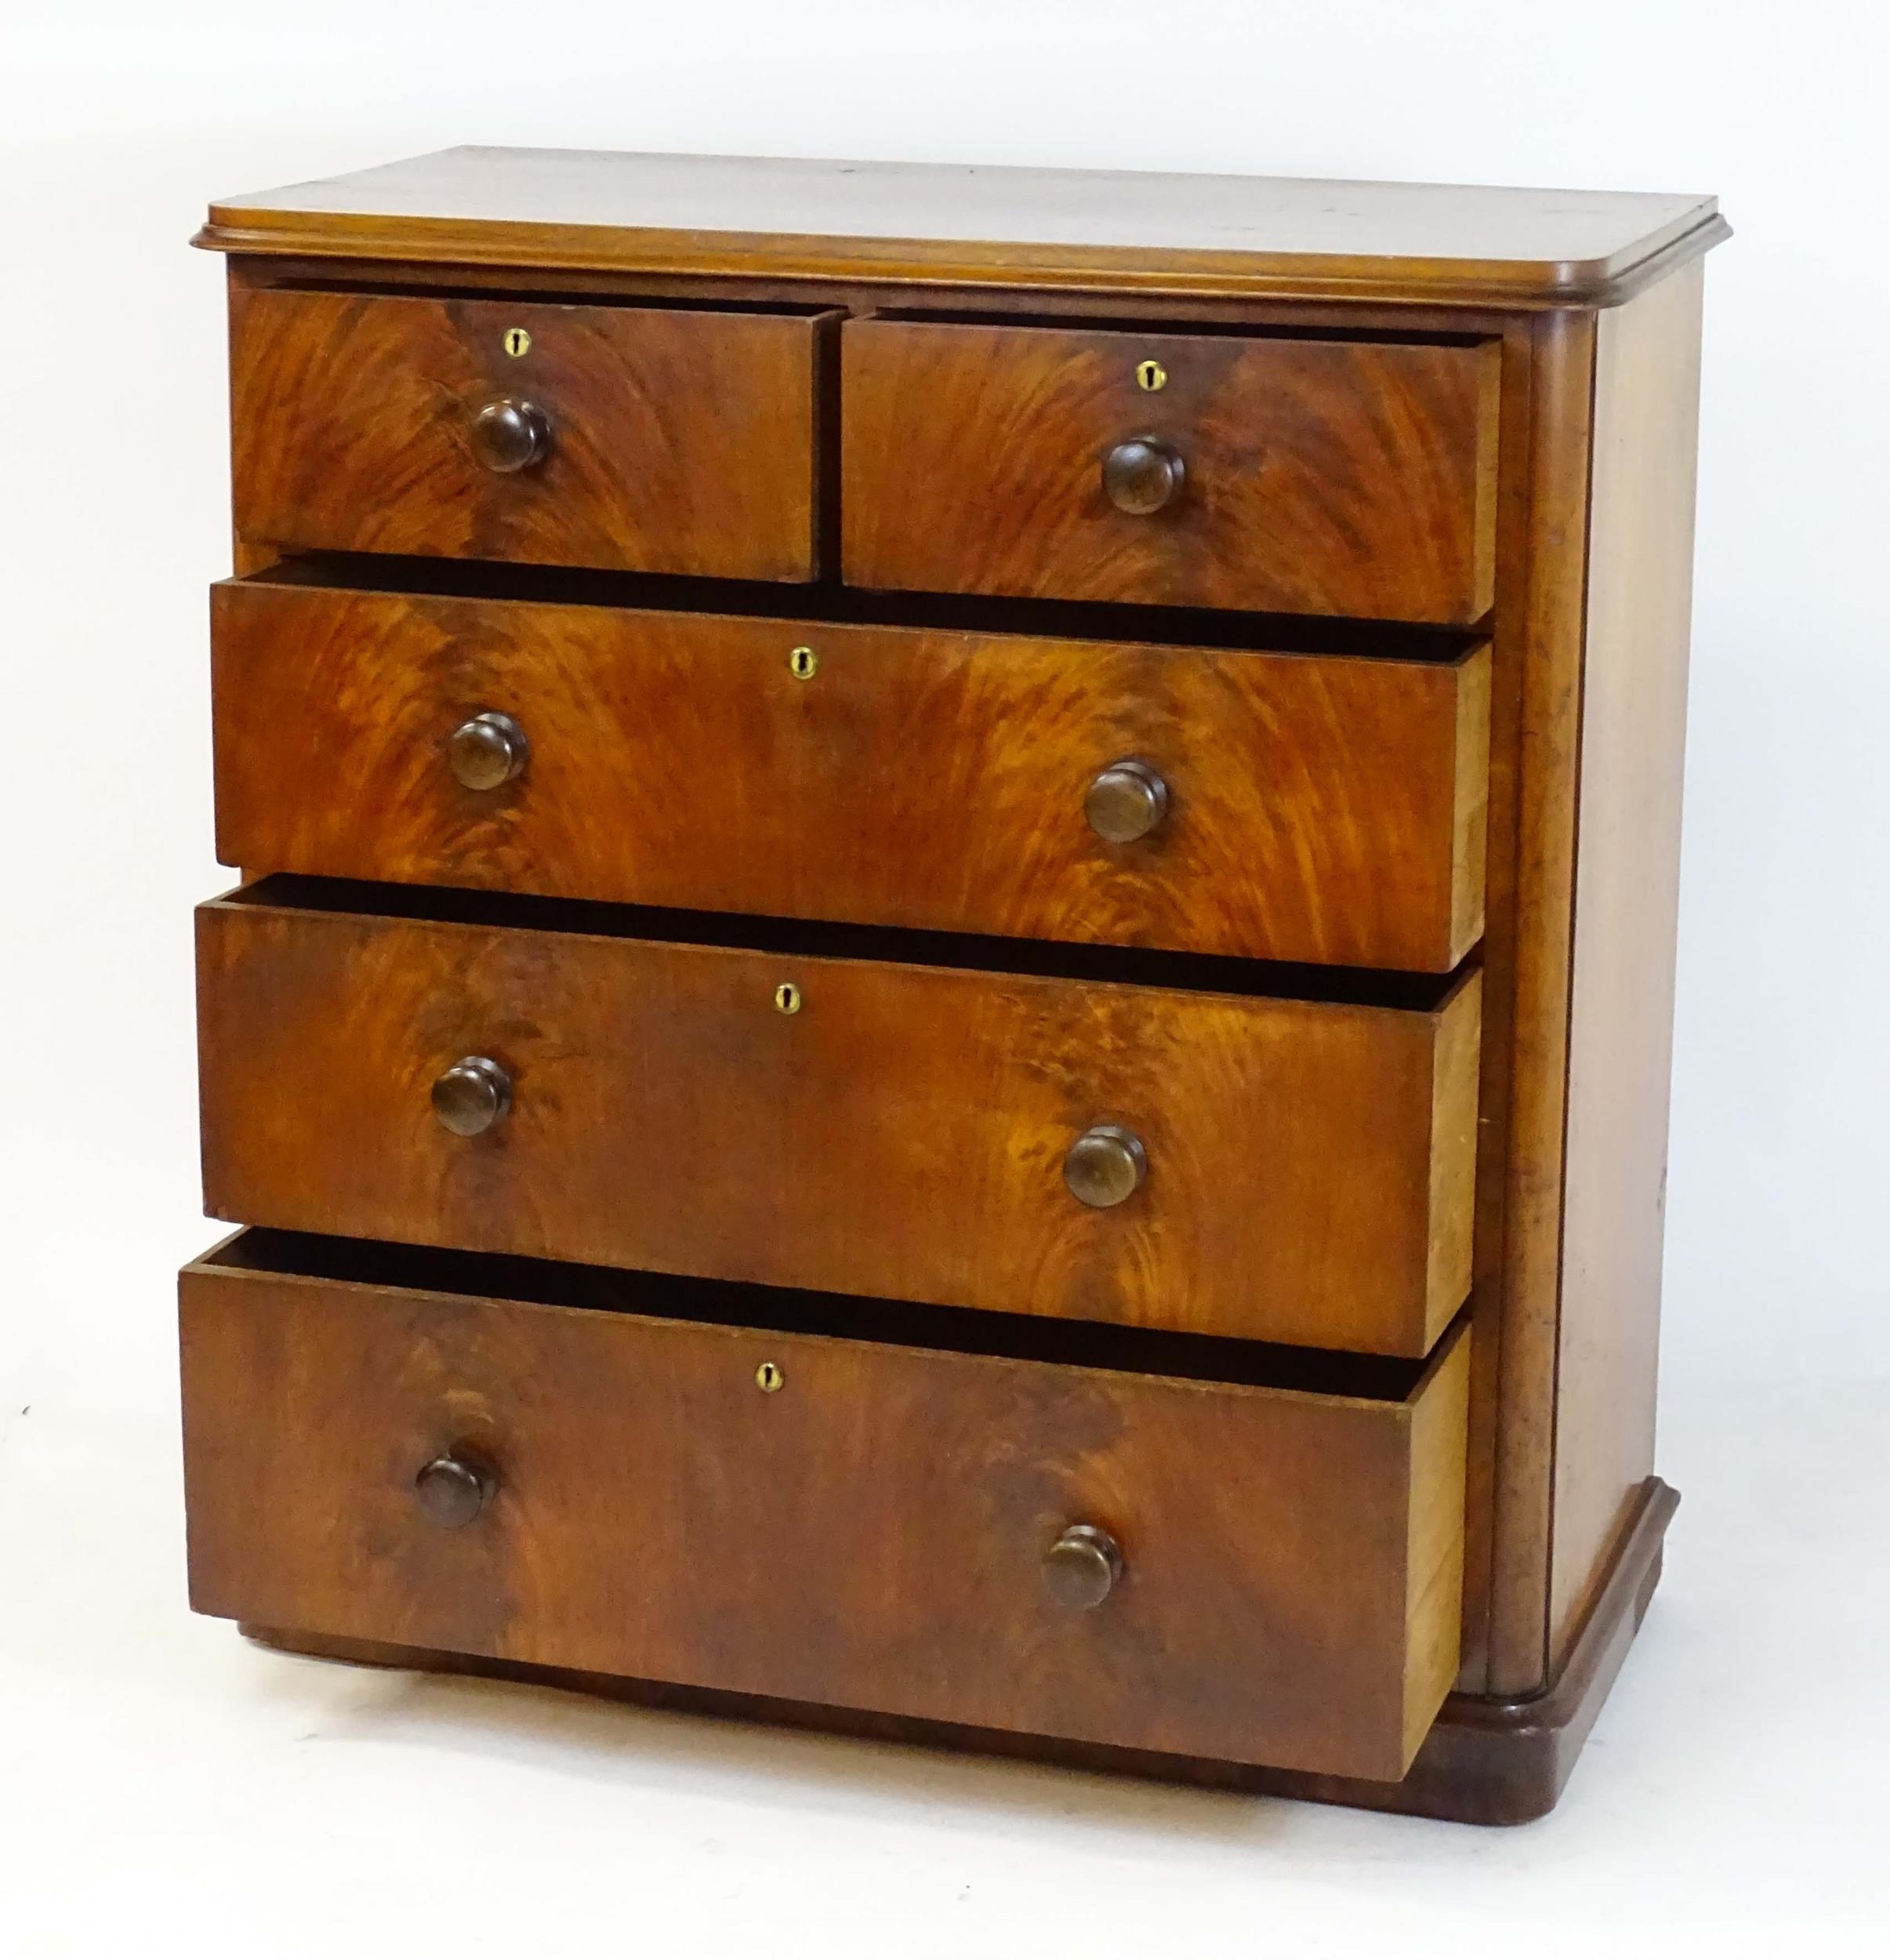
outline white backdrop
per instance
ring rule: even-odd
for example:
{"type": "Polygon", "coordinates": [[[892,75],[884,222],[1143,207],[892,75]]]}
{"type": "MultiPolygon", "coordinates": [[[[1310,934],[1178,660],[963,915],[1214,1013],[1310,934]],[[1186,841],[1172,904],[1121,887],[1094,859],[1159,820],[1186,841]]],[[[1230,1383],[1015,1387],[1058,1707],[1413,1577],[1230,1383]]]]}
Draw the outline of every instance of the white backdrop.
{"type": "Polygon", "coordinates": [[[580,5],[576,0],[327,0],[319,7],[0,2],[0,632],[6,902],[0,917],[0,1929],[27,1928],[21,1955],[103,1952],[123,1937],[200,1952],[408,1953],[423,1927],[468,1952],[750,1944],[816,1926],[825,1951],[1083,1948],[1350,1947],[1378,1929],[1421,1951],[1514,1943],[1561,1951],[1714,1926],[1718,1949],[1808,1915],[1833,1951],[1879,1908],[1854,1777],[1887,1743],[1869,1618],[1885,1603],[1879,1403],[1890,1366],[1885,1217],[1887,644],[1883,89],[1890,20],[1878,5],[1808,0],[1790,9],[1595,0],[1578,12],[1459,0],[1286,5],[1185,0],[580,5]],[[1686,1490],[1663,1596],[1562,1811],[1510,1837],[1159,1791],[677,1722],[520,1691],[422,1684],[267,1657],[183,1609],[169,1275],[214,1235],[198,1215],[188,908],[227,881],[211,858],[204,586],[227,566],[221,262],[184,249],[207,200],[465,141],[1140,167],[1719,192],[1738,235],[1710,260],[1666,1317],[1663,1469],[1686,1490]]]}

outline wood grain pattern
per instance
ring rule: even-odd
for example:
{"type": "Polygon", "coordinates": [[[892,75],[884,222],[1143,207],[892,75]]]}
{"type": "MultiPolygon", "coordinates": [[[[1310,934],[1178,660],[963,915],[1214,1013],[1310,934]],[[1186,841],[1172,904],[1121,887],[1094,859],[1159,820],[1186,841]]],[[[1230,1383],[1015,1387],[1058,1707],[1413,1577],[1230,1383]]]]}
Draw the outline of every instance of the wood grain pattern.
{"type": "Polygon", "coordinates": [[[820,321],[807,316],[256,289],[234,285],[230,293],[235,525],[242,540],[280,546],[438,555],[782,581],[807,581],[816,572],[814,372],[820,321]],[[497,397],[528,397],[551,419],[551,452],[539,466],[506,475],[483,467],[469,445],[472,416],[497,397]],[[507,354],[503,336],[516,327],[531,336],[522,358],[507,354]]]}
{"type": "Polygon", "coordinates": [[[1492,593],[1497,350],[1493,343],[1441,346],[854,319],[842,328],[843,570],[848,582],[867,586],[1205,606],[1469,625],[1487,612],[1492,593]],[[1112,446],[1144,435],[1158,437],[1181,455],[1188,473],[1178,499],[1152,516],[1126,514],[1104,495],[1100,466],[1112,446]],[[1144,358],[1160,362],[1169,378],[1159,393],[1141,389],[1135,371],[1144,358]]]}
{"type": "Polygon", "coordinates": [[[1448,971],[1481,932],[1488,684],[1485,652],[1450,663],[1275,655],[230,583],[212,593],[219,855],[228,864],[349,877],[488,887],[633,903],[1171,948],[1270,959],[1448,971]],[[1084,821],[1083,794],[1096,772],[1126,755],[1151,761],[1170,786],[1171,812],[1154,835],[1129,846],[1106,844],[1084,821]],[[445,738],[466,717],[496,709],[517,719],[531,743],[525,774],[495,791],[464,789],[445,764],[445,738]],[[811,682],[790,671],[790,649],[807,644],[818,662],[811,682]]]}
{"type": "MultiPolygon", "coordinates": [[[[245,865],[386,878],[347,919],[291,882],[203,921],[206,1188],[222,1211],[609,1261],[627,1288],[633,1261],[830,1286],[869,1336],[955,1316],[988,1366],[1050,1351],[1003,1345],[1007,1304],[1038,1341],[1185,1342],[1190,1329],[1291,1341],[1305,1365],[1413,1369],[1467,1290],[1468,1402],[1413,1410],[1409,1446],[1442,1465],[1406,1507],[1401,1570],[1344,1577],[1406,1639],[1373,1647],[1402,1697],[1372,1701],[1373,1748],[1407,1755],[1451,1666],[1460,1691],[1403,1784],[1215,1758],[1232,1784],[1450,1815],[1535,1815],[1552,1802],[1658,1566],[1651,1448],[1699,294],[1695,258],[1727,233],[1712,201],[1049,172],[463,151],[216,206],[200,241],[233,251],[240,572],[309,547],[247,524],[243,483],[259,474],[379,569],[293,564],[216,596],[220,848],[245,865]],[[524,500],[546,477],[467,478],[464,413],[521,374],[484,338],[499,316],[551,343],[586,416],[555,510],[524,500]],[[1086,776],[1121,753],[1164,764],[1175,796],[1166,826],[1139,846],[1102,846],[1080,818],[1086,776]],[[1095,1120],[1131,1123],[1150,1144],[1150,1178],[1119,1211],[1082,1211],[1058,1175],[1068,1138],[1095,1120]],[[803,593],[639,595],[690,617],[618,608],[630,581],[441,564],[479,557],[817,582],[803,593]],[[484,1046],[517,1071],[518,1099],[489,1135],[449,1138],[426,1105],[432,1076],[484,1046]],[[1131,434],[1177,444],[1192,472],[1172,508],[1135,519],[1101,502],[1100,455],[1131,434]],[[442,766],[453,717],[522,713],[535,746],[517,782],[470,793],[442,766]],[[319,306],[434,324],[279,349],[276,374],[245,364],[244,323],[319,306]],[[1301,612],[1261,653],[1256,627],[1085,615],[1061,595],[1301,612]],[[1292,406],[1291,489],[1267,509],[1251,463],[1270,401],[1292,406]],[[1361,659],[1433,619],[1489,644],[1455,662],[1361,659]],[[292,405],[354,418],[349,443],[296,451],[292,405]],[[1202,950],[1321,963],[1210,984],[1202,950]],[[893,564],[882,593],[838,586],[842,542],[893,564]],[[841,508],[841,411],[872,499],[841,508]],[[1465,991],[1362,969],[1448,971],[1475,946],[1465,991]],[[1055,344],[1108,370],[1094,386],[1029,351],[1055,344]],[[717,909],[601,918],[581,898],[717,909]],[[387,365],[419,353],[427,401],[390,389],[387,365]],[[784,648],[818,639],[818,680],[793,682],[784,648]],[[916,358],[941,336],[1005,358],[916,358]],[[768,1004],[780,978],[806,989],[796,1017],[768,1004]],[[1170,377],[1152,394],[1131,379],[1145,355],[1170,377]],[[1283,388],[1250,363],[1311,364],[1283,388]]],[[[1177,1759],[995,1717],[922,1729],[1134,1767],[1177,1759]]],[[[432,1636],[357,1635],[355,1647],[530,1666],[448,1619],[432,1636]]],[[[259,1551],[294,1590],[338,1542],[310,1494],[292,1542],[259,1551]]],[[[1248,1443],[1211,1465],[1170,1443],[1176,1475],[1230,1515],[1248,1443]]],[[[1246,1691],[1228,1646],[1175,1646],[1194,1722],[1217,1672],[1246,1691]]],[[[716,1467],[674,1443],[662,1473],[688,1504],[714,1498],[716,1467]]],[[[763,1711],[821,1703],[818,1653],[794,1653],[795,1687],[749,1697],[763,1711]]],[[[1340,1627],[1295,1679],[1337,1680],[1355,1663],[1340,1627]]],[[[463,1295],[506,1261],[459,1253],[463,1295]]],[[[721,1624],[677,1630],[715,1657],[721,1624]]],[[[922,1719],[855,1703],[862,1724],[922,1719]]]]}
{"type": "Polygon", "coordinates": [[[1477,962],[1483,978],[1472,1293],[1469,1309],[1474,1327],[1467,1449],[1464,1602],[1460,1695],[1481,1694],[1487,1682],[1492,1606],[1502,1330],[1507,1302],[1504,1284],[1504,1214],[1507,1200],[1515,949],[1518,774],[1535,495],[1540,464],[1534,408],[1536,348],[1533,321],[1526,317],[1508,322],[1503,332],[1498,481],[1496,596],[1493,615],[1486,869],[1486,925],[1477,962]]]}
{"type": "Polygon", "coordinates": [[[1558,1669],[1605,1573],[1653,1459],[1697,437],[1702,269],[1694,266],[1600,320],[1598,330],[1571,997],[1565,1203],[1557,1348],[1555,1457],[1548,1612],[1549,1668],[1558,1669]]]}
{"type": "MultiPolygon", "coordinates": [[[[1444,1696],[1456,1610],[1449,1544],[1431,1521],[1460,1513],[1464,1341],[1453,1338],[1404,1400],[1371,1401],[242,1271],[212,1261],[186,1269],[180,1287],[192,1603],[198,1610],[307,1630],[1121,1744],[1382,1779],[1402,1774],[1444,1696]],[[1039,1562],[1058,1532],[1077,1520],[1102,1526],[1123,1545],[1124,1576],[1094,1612],[1061,1607],[1043,1587],[1039,1562]],[[477,1453],[496,1476],[488,1509],[459,1530],[429,1524],[412,1497],[418,1467],[446,1449],[477,1453]],[[757,1392],[762,1360],[782,1370],[780,1393],[757,1392]]],[[[645,1312],[666,1312],[664,1283],[640,1282],[645,1312]]]]}
{"type": "Polygon", "coordinates": [[[1611,303],[1728,235],[1711,197],[960,165],[466,147],[300,185],[216,201],[198,243],[232,252],[772,279],[828,278],[1143,292],[1192,292],[1424,305],[1533,307],[1611,303]]]}
{"type": "Polygon", "coordinates": [[[1413,1462],[1427,1467],[1421,1479],[1415,1479],[1403,1566],[1406,1594],[1404,1624],[1417,1635],[1406,1646],[1404,1750],[1406,1767],[1416,1757],[1442,1700],[1454,1684],[1461,1657],[1461,1603],[1464,1573],[1467,1417],[1471,1332],[1467,1323],[1458,1323],[1459,1345],[1448,1357],[1456,1363],[1444,1392],[1417,1396],[1411,1414],[1410,1443],[1413,1462]]]}
{"type": "Polygon", "coordinates": [[[1289,1000],[418,919],[381,919],[274,903],[270,886],[198,911],[205,1188],[212,1214],[250,1223],[1390,1354],[1424,1354],[1464,1300],[1468,1229],[1433,1206],[1465,1207],[1474,1151],[1475,975],[1431,1012],[1289,1000]],[[1126,1203],[1095,1211],[1072,1199],[1061,1173],[1069,1144],[1096,1123],[1126,1123],[1147,1146],[1148,1181],[1126,1203]],[[512,1112],[484,1137],[452,1136],[434,1120],[427,1098],[434,1078],[465,1054],[490,1055],[512,1078],[512,1112]],[[800,989],[801,1011],[784,1015],[773,998],[784,981],[800,989]]]}
{"type": "Polygon", "coordinates": [[[1179,1757],[763,1697],[745,1696],[633,1678],[536,1667],[486,1657],[313,1635],[247,1622],[240,1629],[250,1639],[281,1650],[373,1666],[437,1670],[611,1697],[636,1705],[1014,1759],[1038,1759],[1079,1769],[1275,1798],[1322,1802],[1483,1826],[1509,1826],[1536,1820],[1554,1809],[1652,1600],[1662,1571],[1663,1536],[1679,1500],[1670,1486],[1652,1478],[1560,1675],[1543,1695],[1505,1700],[1458,1693],[1448,1697],[1404,1777],[1397,1783],[1311,1774],[1210,1758],[1179,1757]]]}
{"type": "Polygon", "coordinates": [[[1500,793],[1511,829],[1505,898],[1508,978],[1500,1054],[1486,1054],[1486,1091],[1493,1072],[1503,1077],[1500,1186],[1481,1196],[1478,1236],[1500,1315],[1492,1454],[1487,1690],[1516,1697],[1536,1692],[1547,1679],[1544,1629],[1553,1459],[1576,823],[1594,318],[1573,313],[1545,316],[1531,325],[1529,441],[1516,559],[1517,605],[1507,637],[1499,630],[1496,657],[1512,662],[1513,720],[1493,746],[1493,808],[1500,793]]]}

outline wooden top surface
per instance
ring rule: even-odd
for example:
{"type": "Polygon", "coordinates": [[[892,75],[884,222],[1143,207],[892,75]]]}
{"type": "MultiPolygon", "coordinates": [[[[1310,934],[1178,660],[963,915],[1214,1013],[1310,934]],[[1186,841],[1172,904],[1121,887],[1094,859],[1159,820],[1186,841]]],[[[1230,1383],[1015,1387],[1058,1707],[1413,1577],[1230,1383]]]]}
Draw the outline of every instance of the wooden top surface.
{"type": "Polygon", "coordinates": [[[1711,197],[1008,168],[463,147],[308,183],[216,201],[197,243],[231,252],[524,266],[613,272],[999,285],[1133,286],[1145,290],[1449,305],[1607,305],[1728,234],[1711,197]]]}

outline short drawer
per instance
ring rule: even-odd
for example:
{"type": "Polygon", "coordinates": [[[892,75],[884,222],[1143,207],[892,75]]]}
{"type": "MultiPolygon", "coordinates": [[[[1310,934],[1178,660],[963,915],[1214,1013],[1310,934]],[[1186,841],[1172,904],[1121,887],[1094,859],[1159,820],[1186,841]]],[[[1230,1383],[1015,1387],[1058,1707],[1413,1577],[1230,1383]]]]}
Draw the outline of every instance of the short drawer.
{"type": "Polygon", "coordinates": [[[1475,622],[1492,604],[1498,350],[1494,342],[1437,343],[1134,332],[872,318],[847,321],[843,332],[843,565],[848,581],[868,586],[1173,604],[1448,623],[1475,622]]]}
{"type": "MultiPolygon", "coordinates": [[[[898,959],[836,951],[890,938],[800,927],[763,936],[759,923],[273,878],[198,912],[203,1142],[208,1208],[230,1221],[975,1307],[1395,1354],[1426,1352],[1468,1290],[1479,982],[1401,982],[1395,1007],[1235,993],[1229,963],[1205,962],[1223,991],[1081,978],[1076,973],[916,964],[910,936],[898,959]]],[[[949,942],[932,957],[980,958],[991,942],[949,942]]]]}
{"type": "Polygon", "coordinates": [[[240,580],[212,591],[218,850],[225,862],[255,869],[502,889],[564,897],[1432,971],[1453,967],[1482,931],[1489,688],[1486,650],[1441,662],[1163,647],[347,590],[240,580]]]}
{"type": "Polygon", "coordinates": [[[191,1602],[200,1611],[276,1627],[1170,1752],[1389,1780],[1403,1773],[1457,1670],[1461,1588],[1467,1334],[1456,1330],[1428,1364],[1288,1370],[1286,1381],[1331,1379],[1337,1390],[1276,1385],[1270,1361],[1229,1343],[1062,1342],[1057,1355],[932,1345],[929,1319],[891,1341],[858,1338],[825,1302],[513,1261],[486,1261],[254,1232],[184,1271],[180,1290],[191,1602]]]}
{"type": "Polygon", "coordinates": [[[238,289],[232,292],[233,474],[236,530],[247,541],[289,547],[427,555],[800,582],[816,575],[816,318],[742,312],[238,289]]]}

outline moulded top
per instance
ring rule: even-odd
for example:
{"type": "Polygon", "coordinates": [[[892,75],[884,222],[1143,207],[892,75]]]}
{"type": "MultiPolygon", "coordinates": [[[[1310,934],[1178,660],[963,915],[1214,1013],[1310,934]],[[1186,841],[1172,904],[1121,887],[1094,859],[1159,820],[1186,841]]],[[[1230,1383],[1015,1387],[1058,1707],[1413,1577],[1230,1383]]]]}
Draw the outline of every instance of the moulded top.
{"type": "Polygon", "coordinates": [[[198,244],[234,252],[488,264],[633,274],[1083,288],[1452,306],[1526,307],[1609,305],[1729,234],[1713,197],[1039,169],[461,147],[357,172],[214,202],[198,244]]]}

